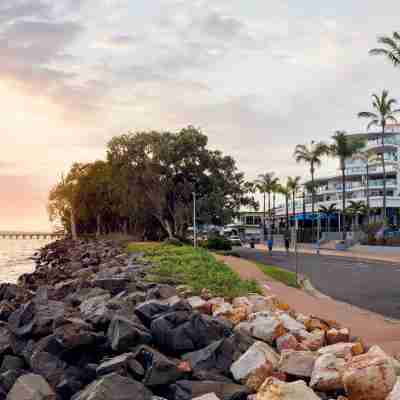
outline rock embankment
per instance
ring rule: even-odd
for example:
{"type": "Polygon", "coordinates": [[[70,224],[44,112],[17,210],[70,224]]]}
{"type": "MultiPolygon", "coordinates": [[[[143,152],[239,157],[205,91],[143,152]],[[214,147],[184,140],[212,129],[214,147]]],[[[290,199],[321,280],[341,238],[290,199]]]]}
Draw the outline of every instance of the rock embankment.
{"type": "Polygon", "coordinates": [[[179,295],[180,289],[167,285],[146,282],[145,276],[151,266],[140,258],[140,253],[129,257],[115,244],[105,241],[78,242],[60,241],[45,247],[37,256],[35,273],[21,276],[18,285],[0,284],[0,399],[15,400],[159,400],[163,398],[170,400],[315,400],[319,399],[380,400],[400,400],[400,386],[396,378],[397,363],[378,347],[365,349],[360,340],[351,337],[349,330],[334,322],[297,314],[272,296],[266,297],[254,294],[228,301],[214,297],[206,289],[198,296],[192,296],[185,287],[185,297],[179,295]]]}

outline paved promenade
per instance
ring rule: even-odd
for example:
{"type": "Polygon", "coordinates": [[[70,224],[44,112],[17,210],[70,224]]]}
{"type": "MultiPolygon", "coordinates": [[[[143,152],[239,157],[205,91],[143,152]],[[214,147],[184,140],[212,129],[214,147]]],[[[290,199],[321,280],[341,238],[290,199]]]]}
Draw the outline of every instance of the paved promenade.
{"type": "Polygon", "coordinates": [[[264,275],[254,263],[240,258],[234,257],[218,256],[244,279],[255,279],[261,284],[266,295],[275,294],[292,308],[298,312],[323,318],[336,320],[344,326],[349,327],[352,335],[361,337],[366,345],[379,345],[390,354],[395,356],[400,354],[400,322],[392,321],[378,314],[358,308],[342,302],[327,298],[323,299],[314,297],[301,290],[288,287],[280,282],[273,281],[264,275]]]}

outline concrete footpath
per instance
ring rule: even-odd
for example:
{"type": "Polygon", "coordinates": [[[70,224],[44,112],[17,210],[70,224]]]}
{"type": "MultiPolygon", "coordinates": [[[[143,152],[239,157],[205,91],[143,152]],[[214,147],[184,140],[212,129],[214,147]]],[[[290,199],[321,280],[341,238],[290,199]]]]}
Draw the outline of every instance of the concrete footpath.
{"type": "Polygon", "coordinates": [[[365,345],[380,345],[385,351],[394,356],[400,356],[400,321],[393,321],[378,314],[355,307],[345,303],[334,300],[330,298],[317,298],[299,289],[292,288],[271,279],[262,273],[255,263],[239,258],[228,256],[217,256],[219,260],[223,261],[235,271],[244,279],[256,279],[262,287],[266,295],[274,294],[282,301],[286,303],[293,309],[300,313],[311,315],[330,320],[335,320],[344,326],[349,328],[352,335],[360,337],[365,345]]]}
{"type": "MultiPolygon", "coordinates": [[[[320,249],[320,255],[325,255],[369,260],[391,262],[396,263],[400,263],[400,251],[390,251],[390,248],[385,251],[380,248],[375,251],[371,248],[367,251],[361,246],[354,246],[354,247],[344,251],[333,250],[324,248],[320,249]]],[[[315,245],[305,244],[300,244],[298,247],[298,252],[306,254],[316,254],[316,249],[315,245]]],[[[257,244],[256,248],[267,251],[266,245],[262,244],[257,244]]],[[[274,246],[273,251],[285,251],[284,247],[278,246],[274,246]]]]}

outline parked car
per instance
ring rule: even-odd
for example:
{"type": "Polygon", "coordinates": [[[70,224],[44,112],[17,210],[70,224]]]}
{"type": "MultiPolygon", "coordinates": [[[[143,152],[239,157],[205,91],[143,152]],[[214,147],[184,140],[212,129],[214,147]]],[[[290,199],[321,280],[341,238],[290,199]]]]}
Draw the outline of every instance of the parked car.
{"type": "Polygon", "coordinates": [[[228,237],[228,240],[231,242],[232,246],[242,246],[242,242],[239,236],[235,235],[230,235],[232,236],[228,237]]]}

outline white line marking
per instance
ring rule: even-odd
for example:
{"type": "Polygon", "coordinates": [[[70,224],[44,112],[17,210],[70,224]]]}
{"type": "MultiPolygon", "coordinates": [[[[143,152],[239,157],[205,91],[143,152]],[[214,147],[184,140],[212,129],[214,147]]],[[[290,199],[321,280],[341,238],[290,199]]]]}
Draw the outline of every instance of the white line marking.
{"type": "Polygon", "coordinates": [[[268,290],[271,290],[271,287],[269,285],[265,284],[264,283],[264,287],[268,290]]]}

